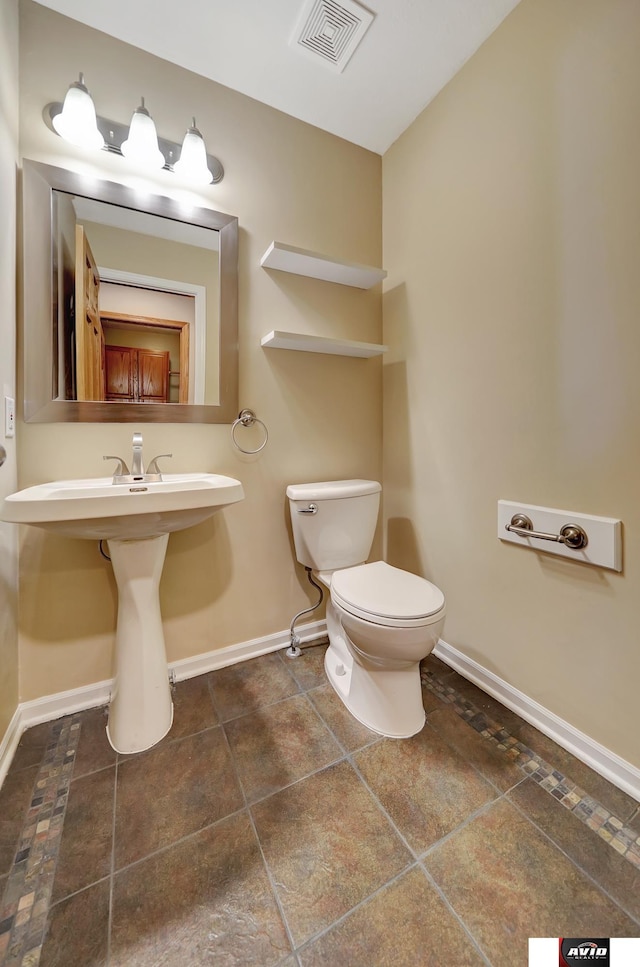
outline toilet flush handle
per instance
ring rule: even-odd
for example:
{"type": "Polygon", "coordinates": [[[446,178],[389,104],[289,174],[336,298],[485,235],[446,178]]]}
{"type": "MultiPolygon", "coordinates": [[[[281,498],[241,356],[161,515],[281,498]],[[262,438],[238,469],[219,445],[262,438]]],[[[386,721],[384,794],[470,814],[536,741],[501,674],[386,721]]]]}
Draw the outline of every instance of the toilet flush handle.
{"type": "Polygon", "coordinates": [[[301,514],[312,515],[316,514],[318,512],[318,508],[316,504],[310,503],[307,508],[299,508],[297,512],[301,514]]]}

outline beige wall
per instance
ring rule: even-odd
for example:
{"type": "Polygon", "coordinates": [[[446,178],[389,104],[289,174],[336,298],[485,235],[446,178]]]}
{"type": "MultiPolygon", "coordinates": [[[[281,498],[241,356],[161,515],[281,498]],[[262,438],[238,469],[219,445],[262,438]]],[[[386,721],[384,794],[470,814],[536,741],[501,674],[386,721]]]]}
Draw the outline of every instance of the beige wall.
{"type": "MultiPolygon", "coordinates": [[[[381,474],[381,368],[379,362],[260,349],[260,337],[275,327],[377,342],[381,335],[381,299],[379,291],[366,292],[260,269],[260,257],[273,239],[373,265],[381,262],[381,158],[27,1],[21,8],[21,153],[37,160],[79,168],[89,162],[46,129],[40,115],[46,102],[62,98],[76,71],[83,69],[101,115],[127,121],[142,92],[161,135],[180,141],[193,113],[212,153],[219,155],[227,171],[222,184],[205,189],[198,201],[240,217],[240,406],[253,408],[270,429],[269,446],[257,457],[242,457],[231,445],[229,425],[143,425],[146,455],[173,451],[172,471],[215,471],[241,479],[247,499],[199,526],[171,537],[161,589],[168,657],[175,660],[283,630],[309,598],[304,571],[294,563],[284,493],[287,482],[381,474]]],[[[92,542],[66,540],[25,528],[22,534],[20,634],[22,701],[110,677],[115,615],[115,589],[109,566],[92,542]]],[[[20,486],[50,479],[104,474],[103,453],[129,453],[133,425],[28,425],[20,425],[20,486]]],[[[101,174],[116,181],[129,172],[123,159],[104,155],[101,174]]],[[[154,184],[162,194],[172,190],[171,175],[160,172],[154,184]]]]}
{"type": "Polygon", "coordinates": [[[640,8],[634,0],[524,0],[383,159],[384,265],[389,271],[384,297],[384,341],[392,346],[384,367],[385,515],[389,560],[427,574],[443,588],[449,605],[444,640],[635,765],[640,766],[638,731],[640,540],[640,273],[637,266],[640,249],[640,8]],[[496,507],[499,497],[623,519],[625,568],[622,574],[580,565],[497,541],[496,507]]]}
{"type": "MultiPolygon", "coordinates": [[[[7,458],[0,470],[0,499],[16,489],[17,472],[15,438],[4,439],[4,396],[16,397],[15,366],[15,350],[16,288],[15,284],[16,216],[16,169],[18,157],[18,1],[8,0],[0,5],[0,196],[2,200],[2,215],[0,223],[0,444],[7,452],[7,458]]],[[[0,522],[0,744],[18,704],[19,685],[18,678],[17,582],[18,569],[16,528],[0,522]]]]}

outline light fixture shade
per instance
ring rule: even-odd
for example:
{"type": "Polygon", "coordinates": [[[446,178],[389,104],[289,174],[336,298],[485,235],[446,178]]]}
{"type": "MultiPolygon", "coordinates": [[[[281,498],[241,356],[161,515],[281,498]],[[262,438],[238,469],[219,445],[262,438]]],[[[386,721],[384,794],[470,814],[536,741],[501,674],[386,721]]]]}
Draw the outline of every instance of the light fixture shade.
{"type": "Polygon", "coordinates": [[[104,148],[104,140],[97,126],[95,107],[90,94],[84,83],[84,76],[81,72],[78,81],[73,83],[69,88],[64,101],[62,112],[51,119],[55,130],[62,138],[77,146],[98,150],[104,148]]]}
{"type": "Polygon", "coordinates": [[[213,176],[208,167],[205,143],[201,133],[196,126],[195,118],[193,118],[193,125],[186,131],[179,160],[174,165],[174,172],[188,180],[192,183],[201,185],[211,183],[213,176]]]}
{"type": "Polygon", "coordinates": [[[148,168],[161,169],[165,164],[165,157],[159,149],[156,129],[154,122],[144,104],[144,98],[141,98],[141,104],[133,114],[129,130],[129,136],[121,145],[122,154],[127,158],[143,165],[148,168]]]}

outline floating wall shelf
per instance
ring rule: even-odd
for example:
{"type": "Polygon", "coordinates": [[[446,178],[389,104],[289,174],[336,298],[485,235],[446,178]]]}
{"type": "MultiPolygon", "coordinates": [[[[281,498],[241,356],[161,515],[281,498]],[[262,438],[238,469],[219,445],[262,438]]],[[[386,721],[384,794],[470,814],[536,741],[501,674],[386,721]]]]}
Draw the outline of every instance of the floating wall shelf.
{"type": "Polygon", "coordinates": [[[382,354],[387,351],[387,346],[383,345],[339,339],[335,339],[281,331],[272,331],[263,337],[261,341],[261,347],[279,349],[367,358],[382,354]]]}
{"type": "Polygon", "coordinates": [[[363,289],[369,289],[383,280],[387,276],[386,270],[336,259],[310,251],[273,241],[264,254],[261,260],[261,267],[278,270],[363,289]]]}

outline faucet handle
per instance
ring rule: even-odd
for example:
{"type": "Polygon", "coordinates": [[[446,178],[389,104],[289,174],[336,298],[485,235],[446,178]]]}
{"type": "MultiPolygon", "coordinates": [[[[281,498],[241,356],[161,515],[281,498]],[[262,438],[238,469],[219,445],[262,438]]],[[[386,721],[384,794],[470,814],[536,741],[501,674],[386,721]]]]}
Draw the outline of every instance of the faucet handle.
{"type": "Polygon", "coordinates": [[[128,467],[126,463],[121,457],[113,455],[104,455],[103,458],[105,460],[117,460],[119,465],[116,468],[114,472],[114,479],[119,476],[129,475],[129,471],[128,467]]]}
{"type": "Polygon", "coordinates": [[[159,459],[168,458],[172,458],[171,452],[166,454],[160,454],[153,458],[149,463],[146,470],[146,474],[156,474],[160,475],[161,473],[160,469],[157,462],[159,459]]]}

